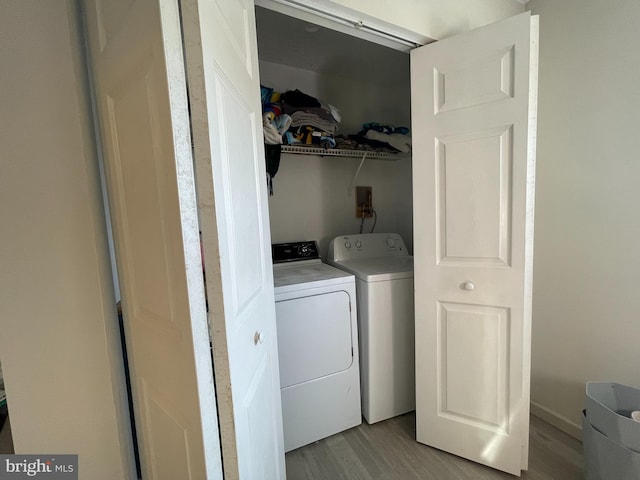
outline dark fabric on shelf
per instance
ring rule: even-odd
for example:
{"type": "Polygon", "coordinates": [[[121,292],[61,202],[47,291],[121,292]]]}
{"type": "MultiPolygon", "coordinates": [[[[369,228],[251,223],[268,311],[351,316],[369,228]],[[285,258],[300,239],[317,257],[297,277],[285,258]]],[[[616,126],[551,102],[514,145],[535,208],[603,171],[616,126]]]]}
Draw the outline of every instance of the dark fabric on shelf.
{"type": "Polygon", "coordinates": [[[300,91],[297,89],[288,91],[282,94],[282,98],[285,103],[295,106],[300,107],[320,107],[321,105],[319,101],[315,98],[300,91]]]}

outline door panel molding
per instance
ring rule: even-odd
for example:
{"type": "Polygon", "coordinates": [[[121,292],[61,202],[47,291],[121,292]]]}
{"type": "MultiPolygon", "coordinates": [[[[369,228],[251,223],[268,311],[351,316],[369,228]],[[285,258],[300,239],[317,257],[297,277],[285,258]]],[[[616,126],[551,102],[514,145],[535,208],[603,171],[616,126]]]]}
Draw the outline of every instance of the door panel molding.
{"type": "Polygon", "coordinates": [[[411,51],[413,152],[414,240],[416,343],[416,407],[417,441],[516,475],[528,465],[528,450],[534,173],[535,169],[535,72],[537,32],[535,19],[527,12],[411,51]]]}
{"type": "Polygon", "coordinates": [[[439,356],[438,376],[439,414],[455,421],[476,426],[500,434],[508,434],[509,405],[507,396],[510,372],[508,367],[510,328],[510,309],[503,307],[445,302],[438,302],[438,344],[439,356]]]}
{"type": "Polygon", "coordinates": [[[435,138],[437,217],[437,247],[439,264],[507,267],[511,266],[511,223],[513,144],[513,125],[509,125],[435,138]],[[495,184],[487,184],[494,179],[495,184]]]}
{"type": "Polygon", "coordinates": [[[454,68],[450,70],[446,67],[434,68],[434,95],[436,99],[434,113],[438,114],[500,101],[514,97],[514,64],[515,46],[511,45],[486,58],[480,59],[462,68],[454,68]]]}

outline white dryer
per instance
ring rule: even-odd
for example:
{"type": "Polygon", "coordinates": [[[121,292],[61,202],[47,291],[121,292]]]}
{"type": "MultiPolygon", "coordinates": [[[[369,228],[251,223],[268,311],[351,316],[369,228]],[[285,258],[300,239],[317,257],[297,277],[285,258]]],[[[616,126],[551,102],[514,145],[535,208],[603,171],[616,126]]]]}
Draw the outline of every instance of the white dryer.
{"type": "Polygon", "coordinates": [[[368,423],[373,423],[415,410],[415,346],[413,257],[409,255],[405,244],[399,234],[381,234],[344,235],[333,239],[330,244],[327,262],[356,276],[360,345],[362,412],[368,423]]]}
{"type": "Polygon", "coordinates": [[[362,424],[355,279],[353,275],[320,262],[316,241],[272,245],[274,272],[277,332],[285,451],[289,451],[355,426],[362,424]]]}

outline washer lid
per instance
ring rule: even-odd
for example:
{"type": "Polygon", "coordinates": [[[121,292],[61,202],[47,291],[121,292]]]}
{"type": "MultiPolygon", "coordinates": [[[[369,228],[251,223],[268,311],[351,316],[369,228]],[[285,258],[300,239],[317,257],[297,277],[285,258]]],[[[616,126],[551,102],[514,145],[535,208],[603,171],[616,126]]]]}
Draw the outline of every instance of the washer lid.
{"type": "Polygon", "coordinates": [[[413,278],[414,274],[413,267],[413,256],[386,256],[382,257],[366,258],[336,262],[329,262],[337,267],[345,270],[354,274],[357,278],[367,282],[375,282],[406,278],[413,278]]]}
{"type": "Polygon", "coordinates": [[[310,260],[306,261],[275,265],[273,269],[274,275],[274,284],[276,293],[280,293],[297,289],[320,287],[354,281],[354,277],[352,274],[323,263],[319,260],[310,260]]]}

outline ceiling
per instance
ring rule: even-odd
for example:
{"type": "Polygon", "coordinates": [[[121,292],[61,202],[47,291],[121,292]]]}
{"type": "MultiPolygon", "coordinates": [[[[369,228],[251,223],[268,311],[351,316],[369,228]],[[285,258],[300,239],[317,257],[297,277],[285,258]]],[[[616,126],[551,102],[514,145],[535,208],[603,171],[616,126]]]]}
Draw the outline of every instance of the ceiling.
{"type": "Polygon", "coordinates": [[[408,80],[410,74],[409,65],[409,54],[316,25],[260,7],[256,7],[256,18],[259,58],[264,61],[292,66],[321,73],[360,79],[364,78],[373,83],[385,84],[408,80]]]}

